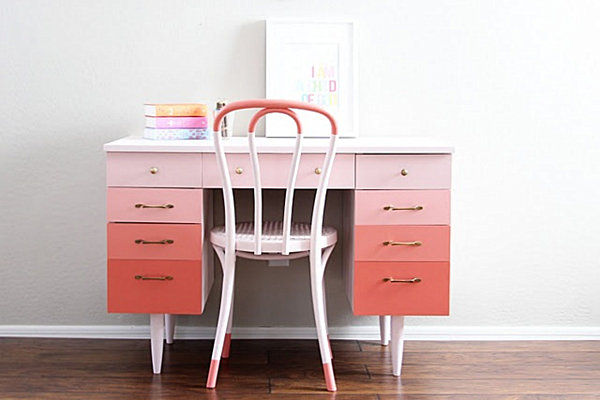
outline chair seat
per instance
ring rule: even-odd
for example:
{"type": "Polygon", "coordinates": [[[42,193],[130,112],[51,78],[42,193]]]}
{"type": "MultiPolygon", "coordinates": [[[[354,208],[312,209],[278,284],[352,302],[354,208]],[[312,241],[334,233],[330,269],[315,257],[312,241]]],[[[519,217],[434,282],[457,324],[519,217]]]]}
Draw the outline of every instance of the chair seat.
{"type": "MultiPolygon", "coordinates": [[[[262,228],[262,253],[281,253],[283,237],[282,238],[283,225],[283,221],[264,221],[262,228]]],[[[304,223],[292,223],[289,245],[290,253],[306,251],[310,250],[310,234],[311,228],[310,224],[304,223]]],[[[246,252],[254,252],[254,222],[243,222],[236,224],[236,250],[246,252]]],[[[337,242],[337,233],[336,229],[330,226],[323,226],[320,246],[323,248],[333,245],[337,242]]],[[[211,229],[210,236],[210,240],[212,244],[224,248],[226,244],[225,226],[217,226],[211,229]]]]}

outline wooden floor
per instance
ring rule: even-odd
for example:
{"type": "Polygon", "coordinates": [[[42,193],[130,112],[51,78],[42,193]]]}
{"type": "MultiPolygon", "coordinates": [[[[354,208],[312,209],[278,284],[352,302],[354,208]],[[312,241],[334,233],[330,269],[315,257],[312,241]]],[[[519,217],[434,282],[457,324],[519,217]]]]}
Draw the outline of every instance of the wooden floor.
{"type": "Polygon", "coordinates": [[[600,341],[542,342],[406,342],[402,379],[392,377],[389,350],[373,342],[332,341],[338,391],[335,395],[326,393],[316,341],[250,340],[233,340],[231,358],[223,361],[216,390],[204,389],[212,345],[211,341],[178,341],[166,347],[162,375],[152,375],[148,340],[0,339],[0,399],[265,399],[282,400],[307,398],[346,400],[401,400],[550,399],[600,399],[600,341]]]}

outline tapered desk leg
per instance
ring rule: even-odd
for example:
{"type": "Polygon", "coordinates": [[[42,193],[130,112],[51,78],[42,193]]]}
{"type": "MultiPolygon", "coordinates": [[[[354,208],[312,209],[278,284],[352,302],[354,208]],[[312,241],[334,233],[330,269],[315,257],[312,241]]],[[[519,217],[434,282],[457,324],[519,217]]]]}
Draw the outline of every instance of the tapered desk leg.
{"type": "Polygon", "coordinates": [[[404,331],[404,316],[391,316],[391,344],[392,366],[392,371],[394,376],[400,376],[401,374],[402,361],[403,357],[404,331]]]}
{"type": "Polygon", "coordinates": [[[164,314],[150,314],[151,336],[151,350],[153,369],[154,374],[160,374],[161,372],[163,353],[165,324],[164,323],[165,318],[164,314]]]}
{"type": "Polygon", "coordinates": [[[174,334],[176,319],[176,315],[169,314],[165,314],[165,323],[166,343],[168,344],[172,344],[174,339],[174,334]]]}
{"type": "Polygon", "coordinates": [[[383,346],[387,346],[390,340],[390,327],[391,317],[388,315],[381,315],[383,316],[379,316],[380,331],[380,335],[381,345],[383,346]]]}

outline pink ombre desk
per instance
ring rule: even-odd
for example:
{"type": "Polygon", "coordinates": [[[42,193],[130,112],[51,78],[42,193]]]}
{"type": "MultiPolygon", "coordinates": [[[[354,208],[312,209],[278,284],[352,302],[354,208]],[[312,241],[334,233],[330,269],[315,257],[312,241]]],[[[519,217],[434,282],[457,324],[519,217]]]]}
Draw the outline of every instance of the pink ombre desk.
{"type": "MultiPolygon", "coordinates": [[[[346,189],[343,196],[344,220],[341,235],[346,293],[355,315],[380,315],[382,343],[388,344],[391,317],[391,346],[394,376],[400,374],[403,344],[403,315],[449,315],[450,209],[451,157],[452,147],[422,138],[374,138],[340,139],[329,187],[333,189],[346,189]]],[[[132,136],[103,145],[107,155],[108,311],[116,313],[147,313],[151,315],[152,346],[154,371],[160,373],[165,324],[168,344],[172,339],[174,324],[170,314],[202,314],[213,280],[213,254],[204,237],[212,226],[211,189],[220,188],[220,183],[211,141],[152,141],[132,136]]],[[[285,188],[293,139],[257,138],[263,186],[267,188],[285,188]]],[[[240,188],[253,188],[246,138],[231,138],[225,144],[233,186],[240,188]]],[[[327,140],[305,139],[298,178],[298,188],[316,188],[327,140]]]]}

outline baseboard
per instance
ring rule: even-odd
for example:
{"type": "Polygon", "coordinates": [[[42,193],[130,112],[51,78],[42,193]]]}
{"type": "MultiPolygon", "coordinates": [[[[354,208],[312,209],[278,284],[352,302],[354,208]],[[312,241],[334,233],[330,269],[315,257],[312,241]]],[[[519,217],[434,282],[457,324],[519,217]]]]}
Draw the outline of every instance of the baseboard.
{"type": "MultiPolygon", "coordinates": [[[[405,326],[405,340],[426,340],[451,341],[470,340],[474,341],[491,340],[495,341],[512,340],[600,340],[600,327],[567,327],[545,326],[521,327],[486,327],[478,326],[458,327],[436,326],[405,326]]],[[[45,325],[41,326],[25,325],[0,325],[0,337],[25,337],[70,338],[127,339],[149,339],[149,326],[142,325],[130,326],[115,325],[111,326],[65,326],[45,325]]],[[[315,327],[234,327],[233,337],[241,339],[316,339],[315,327]]],[[[349,326],[347,327],[330,327],[330,335],[331,339],[354,340],[379,340],[379,326],[349,326]]],[[[179,339],[213,339],[215,328],[205,327],[178,326],[174,336],[179,339]]]]}

